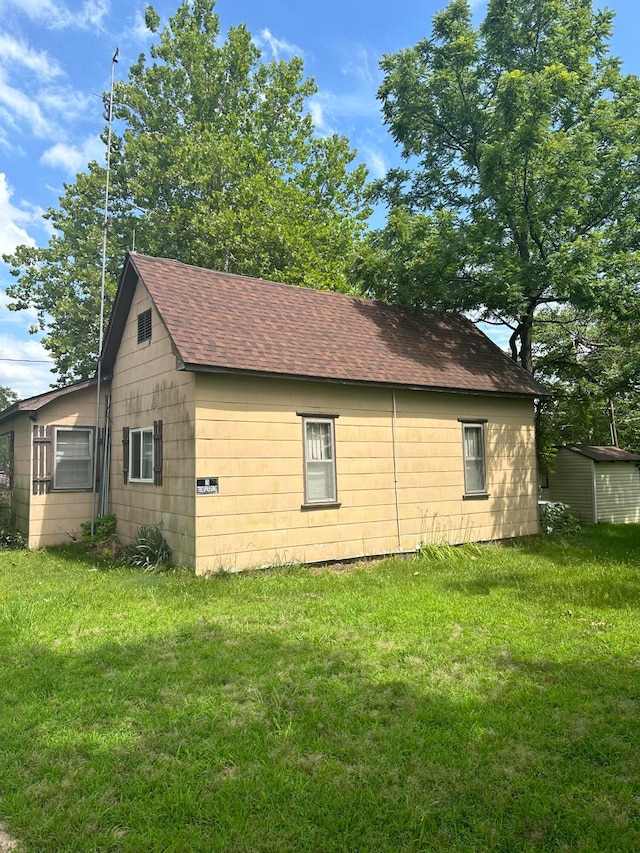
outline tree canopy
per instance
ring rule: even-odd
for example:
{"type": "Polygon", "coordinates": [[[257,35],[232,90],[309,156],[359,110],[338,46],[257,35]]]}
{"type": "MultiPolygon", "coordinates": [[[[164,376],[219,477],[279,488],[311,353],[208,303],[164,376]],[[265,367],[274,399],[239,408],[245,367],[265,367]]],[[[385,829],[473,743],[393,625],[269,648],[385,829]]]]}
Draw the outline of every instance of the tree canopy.
{"type": "Polygon", "coordinates": [[[432,36],[401,52],[383,57],[384,80],[379,91],[385,121],[401,151],[407,167],[393,170],[375,186],[375,197],[389,205],[386,227],[372,233],[354,269],[366,289],[380,297],[409,305],[476,312],[476,316],[510,325],[512,355],[527,371],[534,371],[534,328],[541,311],[572,310],[613,315],[638,309],[640,168],[640,80],[622,73],[619,60],[609,54],[613,13],[594,10],[592,0],[489,0],[485,19],[475,30],[468,0],[454,0],[433,18],[432,36]]]}
{"type": "Polygon", "coordinates": [[[553,392],[553,399],[545,405],[540,446],[545,457],[554,455],[550,445],[583,443],[594,444],[610,444],[616,437],[618,445],[640,453],[640,341],[637,334],[637,316],[632,312],[582,311],[567,307],[540,312],[534,350],[537,366],[553,392]],[[612,423],[616,428],[612,435],[612,423]]]}
{"type": "Polygon", "coordinates": [[[18,401],[18,397],[17,393],[7,386],[0,386],[0,412],[12,405],[18,401]]]}
{"type": "MultiPolygon", "coordinates": [[[[347,269],[369,213],[363,198],[366,169],[352,166],[355,154],[343,136],[316,136],[305,100],[316,91],[313,80],[304,79],[301,59],[265,62],[245,26],[232,27],[223,41],[213,0],[184,1],[162,30],[153,7],[147,8],[146,25],[157,35],[148,57],[142,54],[115,91],[115,121],[111,152],[111,193],[106,292],[112,298],[125,252],[129,248],[202,266],[309,286],[348,290],[347,269]]],[[[7,289],[16,309],[36,307],[44,345],[53,355],[61,382],[93,375],[97,353],[105,167],[93,161],[65,190],[58,207],[47,212],[54,234],[45,248],[22,246],[5,258],[17,280],[7,289]]]]}

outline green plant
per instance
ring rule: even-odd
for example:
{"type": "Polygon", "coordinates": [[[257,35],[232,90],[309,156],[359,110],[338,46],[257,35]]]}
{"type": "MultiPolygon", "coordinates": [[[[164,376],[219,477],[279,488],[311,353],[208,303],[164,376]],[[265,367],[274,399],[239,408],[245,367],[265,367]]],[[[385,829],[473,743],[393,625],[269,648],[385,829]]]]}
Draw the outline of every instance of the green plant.
{"type": "Polygon", "coordinates": [[[126,553],[125,560],[127,564],[147,571],[163,567],[168,567],[171,563],[171,550],[160,531],[159,525],[143,525],[138,530],[135,544],[126,553]]]}
{"type": "Polygon", "coordinates": [[[88,521],[81,524],[82,532],[82,541],[90,545],[95,545],[109,541],[115,536],[117,527],[117,519],[115,514],[110,514],[97,517],[93,523],[93,533],[92,530],[92,521],[88,521]]]}
{"type": "Polygon", "coordinates": [[[551,502],[543,501],[539,503],[539,515],[540,529],[541,533],[546,534],[564,533],[565,534],[578,532],[581,528],[579,520],[569,512],[569,505],[559,502],[551,502]]]}

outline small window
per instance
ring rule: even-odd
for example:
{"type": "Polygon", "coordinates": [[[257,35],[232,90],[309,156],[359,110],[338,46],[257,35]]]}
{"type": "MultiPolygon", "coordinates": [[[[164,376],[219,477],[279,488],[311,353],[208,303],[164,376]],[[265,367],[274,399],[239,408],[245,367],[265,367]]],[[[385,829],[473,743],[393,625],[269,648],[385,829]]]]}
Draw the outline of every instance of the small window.
{"type": "Polygon", "coordinates": [[[305,504],[335,503],[337,499],[334,420],[330,418],[303,418],[304,440],[305,498],[305,504]]]}
{"type": "Polygon", "coordinates": [[[137,319],[138,327],[138,344],[148,340],[150,341],[152,336],[152,324],[151,309],[147,309],[139,314],[137,319]]]}
{"type": "Polygon", "coordinates": [[[486,494],[485,452],[484,427],[483,423],[463,423],[463,447],[465,491],[465,495],[486,494]]]}
{"type": "Polygon", "coordinates": [[[55,428],[54,473],[53,487],[57,490],[79,491],[91,489],[92,461],[92,430],[87,428],[55,428]]]}
{"type": "Polygon", "coordinates": [[[154,482],[154,437],[152,427],[142,429],[131,429],[129,433],[129,480],[133,482],[154,482]]]}

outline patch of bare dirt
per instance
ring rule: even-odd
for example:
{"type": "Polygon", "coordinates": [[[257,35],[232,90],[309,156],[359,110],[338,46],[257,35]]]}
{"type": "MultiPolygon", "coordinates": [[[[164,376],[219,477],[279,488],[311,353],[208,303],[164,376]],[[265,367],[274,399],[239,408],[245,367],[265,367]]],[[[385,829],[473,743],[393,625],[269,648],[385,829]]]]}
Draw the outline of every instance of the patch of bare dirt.
{"type": "Polygon", "coordinates": [[[9,834],[0,822],[0,853],[10,853],[14,850],[18,843],[18,841],[11,836],[9,834]]]}

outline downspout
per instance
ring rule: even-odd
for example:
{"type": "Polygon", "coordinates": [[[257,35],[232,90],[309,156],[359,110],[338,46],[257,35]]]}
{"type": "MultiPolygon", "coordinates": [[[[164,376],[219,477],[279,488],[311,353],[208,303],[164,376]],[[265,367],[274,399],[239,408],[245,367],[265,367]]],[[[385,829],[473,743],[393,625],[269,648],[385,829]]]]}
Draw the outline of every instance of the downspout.
{"type": "Polygon", "coordinates": [[[393,462],[394,484],[395,499],[398,547],[399,551],[402,551],[400,513],[398,479],[397,448],[397,413],[395,389],[392,389],[392,442],[393,462]]]}
{"type": "Polygon", "coordinates": [[[592,472],[592,498],[593,514],[594,524],[598,524],[598,512],[597,489],[596,466],[596,462],[593,460],[591,460],[592,472]]]}

